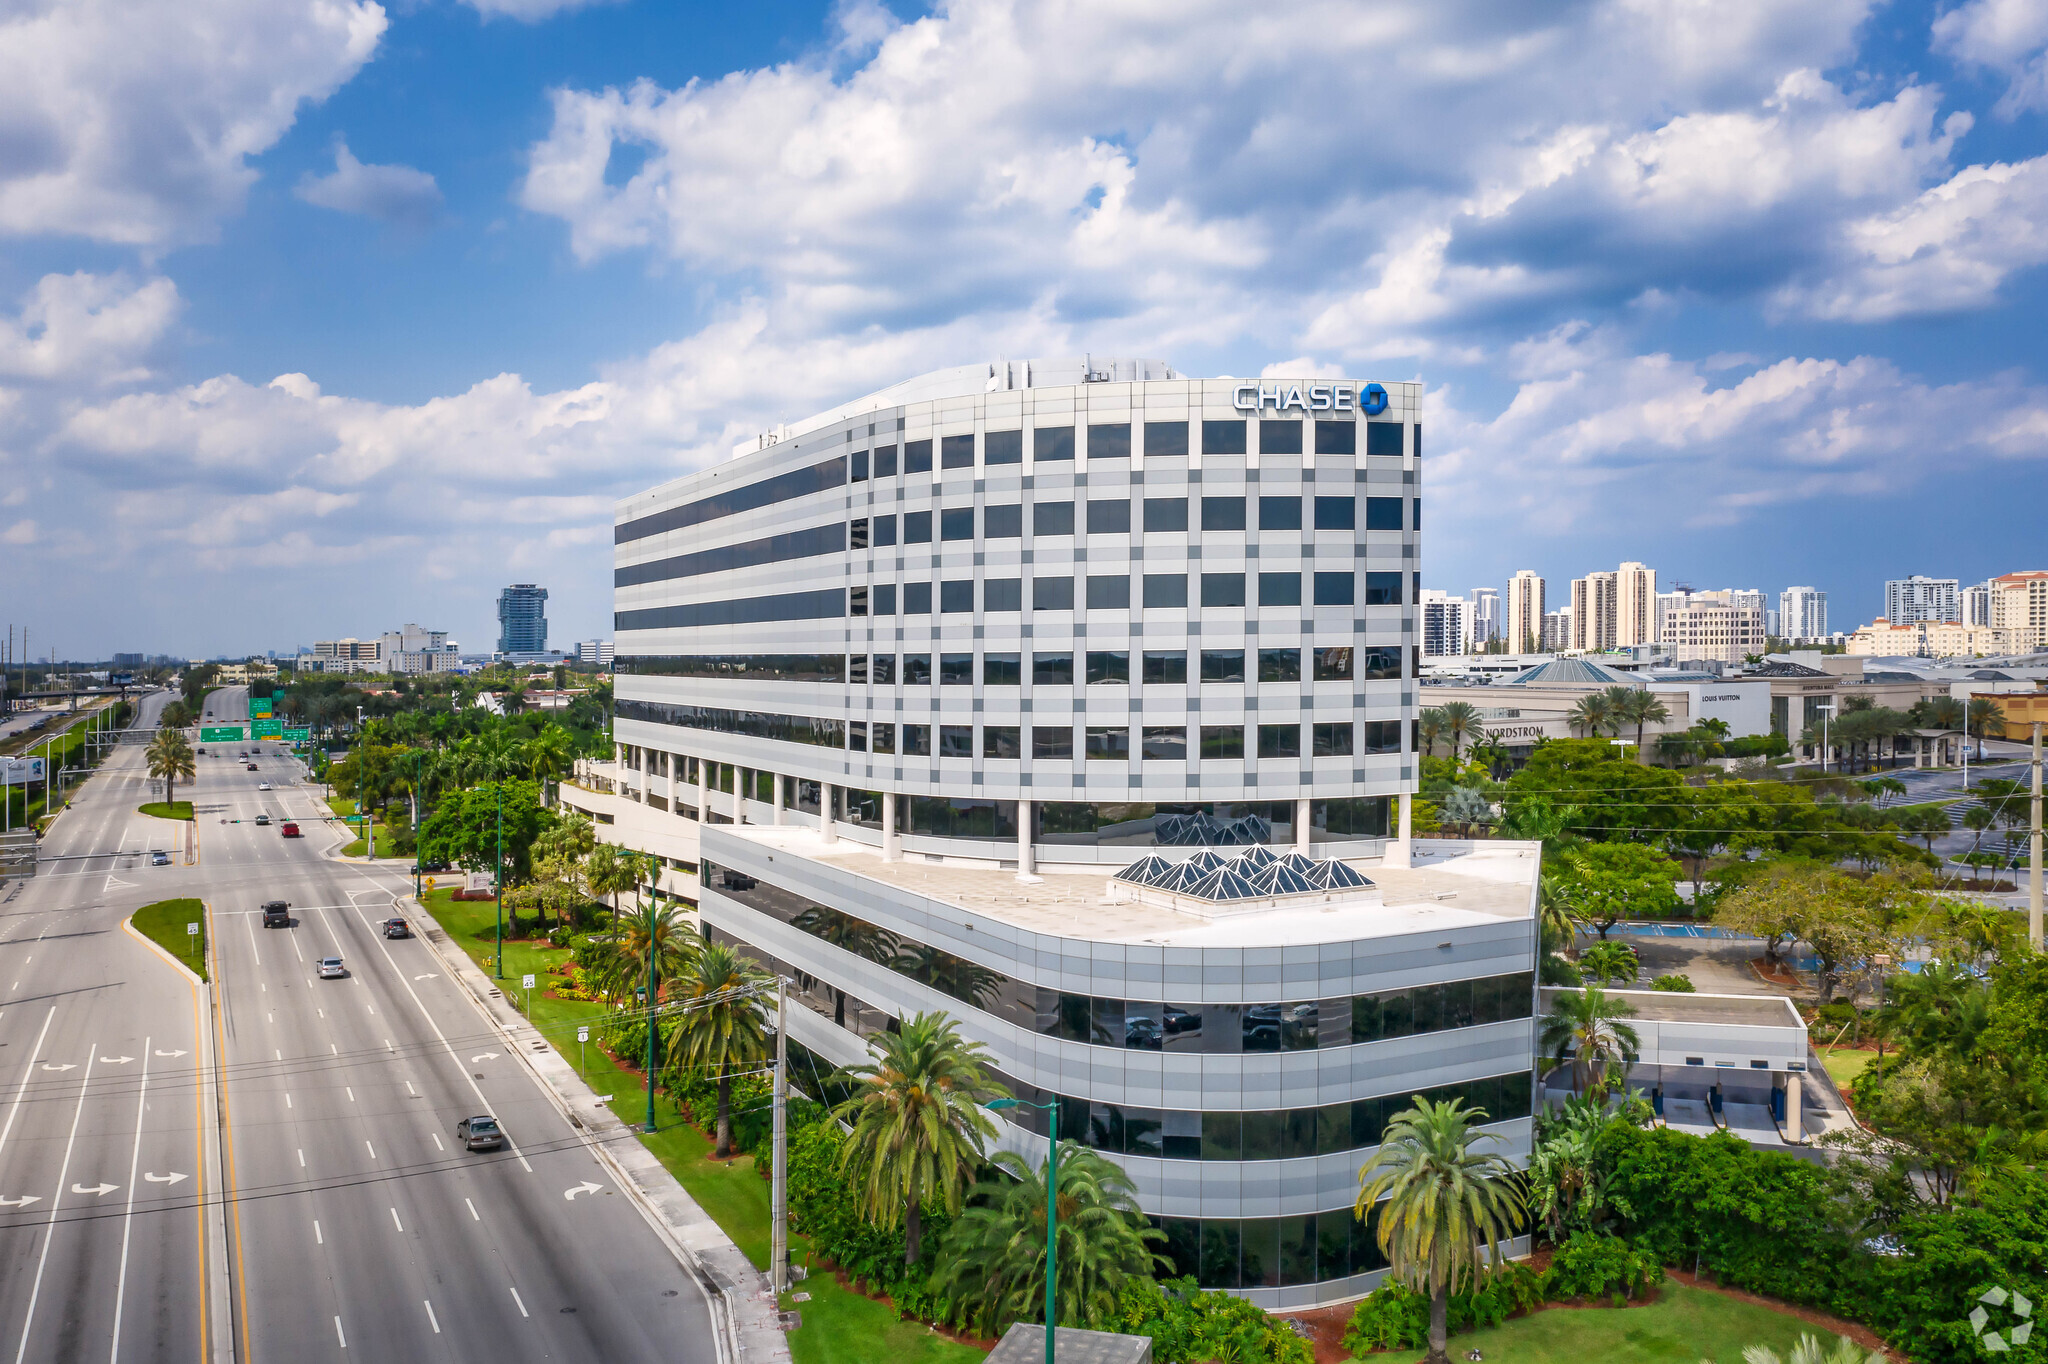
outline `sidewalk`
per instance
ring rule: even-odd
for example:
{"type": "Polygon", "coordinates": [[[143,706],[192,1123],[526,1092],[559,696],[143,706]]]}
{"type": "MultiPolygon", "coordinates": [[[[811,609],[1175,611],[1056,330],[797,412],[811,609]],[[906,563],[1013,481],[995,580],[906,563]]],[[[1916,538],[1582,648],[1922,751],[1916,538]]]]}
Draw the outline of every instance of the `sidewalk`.
{"type": "Polygon", "coordinates": [[[521,1057],[552,1101],[616,1178],[676,1257],[705,1287],[715,1308],[721,1364],[789,1364],[790,1350],[767,1274],[757,1270],[719,1226],[696,1203],[631,1129],[604,1106],[571,1064],[505,999],[503,990],[455,944],[424,907],[415,906],[413,922],[450,975],[465,988],[504,1037],[509,1050],[521,1057]]]}

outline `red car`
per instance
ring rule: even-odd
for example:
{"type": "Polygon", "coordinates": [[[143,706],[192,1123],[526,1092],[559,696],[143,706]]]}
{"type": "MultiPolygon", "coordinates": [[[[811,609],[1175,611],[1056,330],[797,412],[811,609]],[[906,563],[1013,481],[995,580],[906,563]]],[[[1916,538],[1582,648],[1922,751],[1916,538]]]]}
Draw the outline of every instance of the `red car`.
{"type": "Polygon", "coordinates": [[[294,822],[286,821],[281,828],[281,836],[287,838],[297,838],[302,836],[299,826],[294,822]]]}

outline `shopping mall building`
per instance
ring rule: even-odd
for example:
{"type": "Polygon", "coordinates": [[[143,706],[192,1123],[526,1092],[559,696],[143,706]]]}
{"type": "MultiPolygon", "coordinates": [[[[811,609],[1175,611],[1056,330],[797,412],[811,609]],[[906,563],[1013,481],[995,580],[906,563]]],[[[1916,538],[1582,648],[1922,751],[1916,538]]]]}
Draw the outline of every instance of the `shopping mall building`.
{"type": "MultiPolygon", "coordinates": [[[[711,936],[735,942],[792,978],[804,1003],[790,1030],[807,1067],[858,1059],[866,1036],[915,1011],[944,1010],[988,1050],[1013,1093],[1057,1107],[1060,1132],[1120,1161],[1185,1271],[1271,1307],[1334,1301],[1364,1293],[1385,1269],[1367,1224],[1352,1218],[1357,1173],[1389,1117],[1419,1093],[1470,1100],[1515,1159],[1529,1149],[1534,998],[1536,846],[1408,840],[1404,794],[1414,789],[1421,434],[1415,383],[1184,378],[1157,361],[1092,359],[973,365],[919,377],[750,442],[729,461],[626,500],[615,522],[617,763],[585,766],[563,797],[600,818],[602,836],[662,855],[711,936]]],[[[1000,1115],[1006,1144],[1041,1157],[1051,1115],[1017,1108],[1000,1115]]]]}

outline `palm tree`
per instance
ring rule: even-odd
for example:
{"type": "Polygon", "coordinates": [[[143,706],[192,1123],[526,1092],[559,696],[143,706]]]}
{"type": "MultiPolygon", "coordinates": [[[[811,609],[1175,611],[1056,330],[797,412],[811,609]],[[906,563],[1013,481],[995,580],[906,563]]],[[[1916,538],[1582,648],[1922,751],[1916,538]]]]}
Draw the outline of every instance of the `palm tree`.
{"type": "Polygon", "coordinates": [[[571,741],[567,731],[557,724],[549,724],[523,746],[523,756],[531,778],[539,782],[557,776],[568,766],[571,758],[571,741]]]}
{"type": "MultiPolygon", "coordinates": [[[[992,1337],[1016,1320],[1042,1320],[1045,1291],[1047,1180],[1043,1162],[1035,1170],[1014,1152],[1001,1151],[990,1162],[1009,1179],[979,1186],[975,1200],[950,1228],[933,1285],[935,1295],[960,1303],[967,1324],[992,1337]]],[[[1137,1204],[1134,1187],[1122,1170],[1098,1152],[1064,1140],[1060,1145],[1055,1193],[1058,1325],[1103,1329],[1114,1325],[1116,1296],[1127,1278],[1148,1276],[1165,1263],[1153,1248],[1167,1240],[1164,1232],[1151,1226],[1137,1204]]]]}
{"type": "Polygon", "coordinates": [[[1640,964],[1634,949],[1621,942],[1604,940],[1589,947],[1581,956],[1579,963],[1581,970],[1588,976],[1604,985],[1619,982],[1630,982],[1636,979],[1640,968],[1640,964]]]}
{"type": "Polygon", "coordinates": [[[1744,1364],[1886,1364],[1888,1357],[1883,1351],[1868,1349],[1841,1335],[1831,1347],[1810,1333],[1802,1335],[1788,1355],[1781,1358],[1773,1349],[1760,1345],[1746,1347],[1743,1352],[1744,1364]]]}
{"type": "Polygon", "coordinates": [[[175,730],[181,730],[193,726],[196,718],[192,709],[182,700],[173,700],[164,707],[159,717],[160,728],[175,730]]]}
{"type": "Polygon", "coordinates": [[[1441,719],[1443,736],[1449,739],[1452,746],[1452,758],[1454,765],[1458,759],[1462,741],[1479,737],[1485,733],[1476,707],[1465,701],[1451,701],[1435,708],[1441,719]]]}
{"type": "Polygon", "coordinates": [[[2002,712],[1996,703],[1988,698],[1973,698],[1967,703],[1966,716],[1967,731],[1975,733],[1977,740],[1977,758],[1980,763],[1984,760],[1984,739],[1991,724],[2002,723],[2002,712]]]}
{"type": "Polygon", "coordinates": [[[1360,1170],[1356,1217],[1378,1209],[1377,1240],[1397,1281],[1430,1297],[1427,1364],[1447,1364],[1448,1297],[1463,1286],[1475,1287],[1492,1268],[1505,1262],[1505,1244],[1526,1211],[1520,1176],[1502,1154],[1475,1152],[1479,1143],[1499,1140],[1493,1133],[1473,1133],[1471,1123],[1488,1117],[1484,1110],[1467,1110],[1457,1099],[1438,1104],[1417,1096],[1415,1106],[1390,1120],[1380,1147],[1360,1170]]]}
{"type": "Polygon", "coordinates": [[[717,1089],[715,1158],[727,1158],[731,1153],[731,1083],[735,1075],[759,1064],[769,1053],[768,1024],[759,991],[771,978],[752,961],[724,943],[704,943],[686,971],[671,980],[680,990],[682,1012],[666,1041],[670,1072],[667,1083],[676,1088],[685,1070],[714,1077],[717,1089]]]}
{"type": "Polygon", "coordinates": [[[1590,693],[1579,700],[1572,708],[1567,716],[1568,727],[1574,730],[1582,730],[1585,737],[1591,737],[1611,723],[1611,705],[1605,696],[1599,693],[1590,693]]]}
{"type": "Polygon", "coordinates": [[[612,844],[598,843],[584,860],[582,876],[592,895],[602,898],[609,897],[615,932],[620,921],[619,893],[635,889],[639,880],[638,868],[633,866],[633,855],[612,844]]]}
{"type": "Polygon", "coordinates": [[[1969,858],[1972,869],[1972,885],[1977,882],[1977,857],[1984,833],[1996,825],[1999,816],[1987,805],[1980,804],[1965,811],[1962,817],[1962,824],[1974,833],[1969,858]]]}
{"type": "Polygon", "coordinates": [[[1562,942],[1562,950],[1568,954],[1572,951],[1576,935],[1584,922],[1572,903],[1562,878],[1554,875],[1540,875],[1538,888],[1540,932],[1545,941],[1554,940],[1562,942]]]}
{"type": "Polygon", "coordinates": [[[1417,718],[1417,733],[1424,755],[1433,755],[1434,743],[1444,736],[1446,720],[1440,707],[1427,707],[1420,711],[1417,718]]]}
{"type": "Polygon", "coordinates": [[[1492,804],[1481,790],[1469,786],[1455,786],[1447,794],[1442,806],[1442,817],[1445,821],[1459,825],[1462,837],[1470,837],[1471,826],[1476,823],[1490,823],[1492,816],[1492,804]]]}
{"type": "Polygon", "coordinates": [[[181,730],[174,728],[159,728],[146,751],[147,772],[151,777],[162,780],[165,785],[165,802],[168,806],[174,799],[175,782],[180,779],[196,781],[195,754],[181,730]]]}
{"type": "Polygon", "coordinates": [[[983,1068],[993,1061],[980,1043],[962,1039],[949,1016],[922,1012],[902,1021],[899,1032],[881,1032],[868,1039],[872,1060],[844,1068],[842,1076],[856,1083],[856,1092],[836,1108],[836,1116],[851,1127],[839,1161],[839,1172],[852,1178],[851,1189],[871,1224],[892,1229],[902,1216],[906,1230],[905,1264],[915,1266],[920,1256],[922,1209],[935,1204],[954,1214],[997,1127],[979,1105],[1008,1092],[989,1079],[983,1068]]]}
{"type": "Polygon", "coordinates": [[[635,989],[651,984],[657,996],[662,982],[684,978],[705,946],[679,905],[657,905],[651,902],[624,913],[610,943],[605,944],[593,981],[601,993],[611,1002],[631,997],[635,989]]]}
{"type": "Polygon", "coordinates": [[[1636,748],[1640,758],[1647,723],[1662,723],[1670,719],[1669,710],[1662,700],[1646,688],[1617,688],[1622,694],[1615,708],[1616,717],[1623,722],[1634,724],[1636,732],[1636,748]]]}
{"type": "Polygon", "coordinates": [[[1553,1061],[1559,1065],[1571,1060],[1574,1094],[1580,1092],[1588,1072],[1596,1072],[1603,1086],[1608,1068],[1615,1063],[1632,1064],[1639,1053],[1640,1040],[1634,1029],[1623,1020],[1634,1015],[1632,1006],[1614,999],[1595,986],[1581,990],[1561,990],[1553,998],[1551,1014],[1545,1018],[1539,1046],[1551,1052],[1553,1061]]]}

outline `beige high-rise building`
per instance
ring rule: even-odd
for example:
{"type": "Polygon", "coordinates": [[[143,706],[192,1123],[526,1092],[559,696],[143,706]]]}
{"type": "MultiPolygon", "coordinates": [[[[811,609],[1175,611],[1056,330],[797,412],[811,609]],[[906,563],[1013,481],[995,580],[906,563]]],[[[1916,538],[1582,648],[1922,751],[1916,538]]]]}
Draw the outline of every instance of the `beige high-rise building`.
{"type": "Polygon", "coordinates": [[[1571,623],[1569,648],[1590,651],[1602,651],[1615,647],[1617,631],[1617,573],[1597,572],[1572,580],[1569,611],[1571,623]]]}
{"type": "Polygon", "coordinates": [[[1546,613],[1546,582],[1532,570],[1521,570],[1513,576],[1507,586],[1506,617],[1506,639],[1508,652],[1529,652],[1542,648],[1544,617],[1546,613]]]}
{"type": "Polygon", "coordinates": [[[1630,560],[1621,564],[1616,575],[1616,621],[1615,644],[1623,648],[1656,642],[1656,571],[1644,564],[1630,560]]]}
{"type": "Polygon", "coordinates": [[[1991,628],[2004,631],[2011,648],[2017,652],[2048,650],[2048,571],[2026,571],[2008,574],[1992,579],[1987,585],[1991,590],[1991,628]]]}

